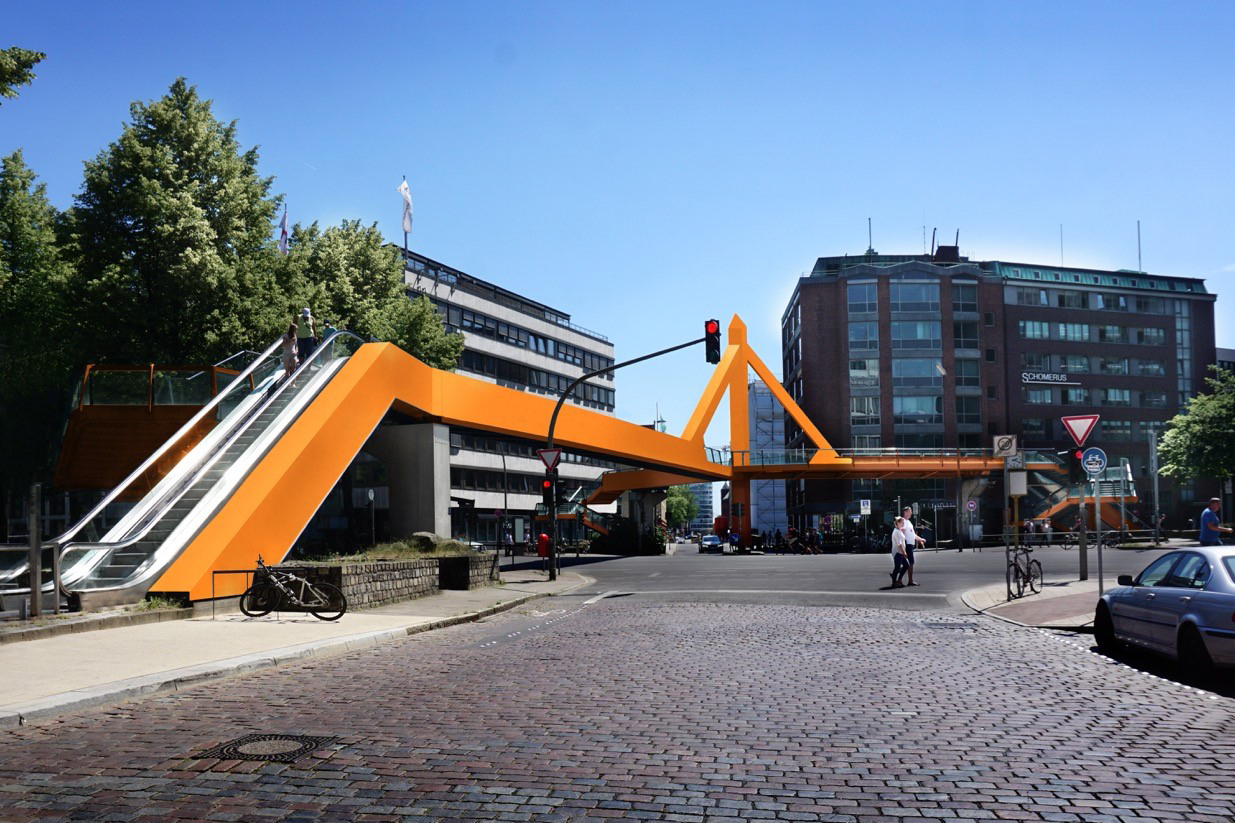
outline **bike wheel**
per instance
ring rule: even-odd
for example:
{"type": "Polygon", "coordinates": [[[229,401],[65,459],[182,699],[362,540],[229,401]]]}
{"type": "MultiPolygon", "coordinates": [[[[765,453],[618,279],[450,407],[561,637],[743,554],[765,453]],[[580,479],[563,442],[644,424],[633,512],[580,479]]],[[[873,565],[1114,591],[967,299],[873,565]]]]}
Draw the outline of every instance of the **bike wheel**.
{"type": "Polygon", "coordinates": [[[1030,561],[1028,565],[1028,585],[1032,592],[1036,594],[1041,592],[1043,579],[1042,568],[1040,562],[1035,559],[1030,561]]]}
{"type": "Polygon", "coordinates": [[[1007,579],[1008,591],[1015,597],[1020,597],[1023,593],[1023,582],[1016,563],[1009,563],[1007,570],[1007,579]]]}
{"type": "Polygon", "coordinates": [[[319,600],[325,604],[315,609],[310,609],[310,613],[320,619],[327,621],[338,620],[345,613],[347,606],[346,598],[341,590],[331,584],[325,583],[317,583],[311,585],[307,594],[315,599],[319,600]]]}
{"type": "Polygon", "coordinates": [[[277,604],[279,591],[263,581],[252,585],[243,593],[239,601],[239,607],[242,613],[249,617],[261,617],[271,612],[277,604]]]}

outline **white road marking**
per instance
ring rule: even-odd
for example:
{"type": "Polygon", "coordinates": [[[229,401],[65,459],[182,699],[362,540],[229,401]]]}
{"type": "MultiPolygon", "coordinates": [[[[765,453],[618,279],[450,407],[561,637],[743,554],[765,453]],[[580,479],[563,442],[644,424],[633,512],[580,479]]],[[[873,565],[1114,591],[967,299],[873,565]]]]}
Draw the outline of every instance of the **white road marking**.
{"type": "Polygon", "coordinates": [[[582,605],[589,605],[607,597],[620,593],[618,591],[612,590],[597,595],[585,601],[582,605]]]}

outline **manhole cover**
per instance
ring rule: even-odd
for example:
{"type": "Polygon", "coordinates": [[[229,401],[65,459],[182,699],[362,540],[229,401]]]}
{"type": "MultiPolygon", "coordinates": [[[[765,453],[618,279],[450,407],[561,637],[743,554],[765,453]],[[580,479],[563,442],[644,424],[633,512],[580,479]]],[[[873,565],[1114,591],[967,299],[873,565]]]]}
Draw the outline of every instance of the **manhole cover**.
{"type": "Polygon", "coordinates": [[[291,763],[324,745],[336,741],[336,737],[270,734],[252,734],[223,744],[195,756],[198,759],[242,760],[291,763]]]}

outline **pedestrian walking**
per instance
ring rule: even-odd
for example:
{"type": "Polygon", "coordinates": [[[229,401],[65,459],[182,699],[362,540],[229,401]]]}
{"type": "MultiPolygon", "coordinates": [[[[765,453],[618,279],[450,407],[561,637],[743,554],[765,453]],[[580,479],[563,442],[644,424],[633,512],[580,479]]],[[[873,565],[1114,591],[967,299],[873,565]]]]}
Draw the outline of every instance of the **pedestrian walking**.
{"type": "Polygon", "coordinates": [[[309,307],[304,307],[296,330],[298,353],[301,363],[305,361],[315,348],[317,335],[314,321],[309,307]]]}
{"type": "Polygon", "coordinates": [[[906,552],[908,563],[907,575],[908,581],[906,585],[911,586],[917,586],[921,584],[914,582],[915,549],[919,544],[925,547],[925,540],[917,535],[911,520],[913,511],[911,506],[905,506],[902,511],[902,530],[904,534],[906,543],[906,552]]]}
{"type": "Polygon", "coordinates": [[[891,537],[892,551],[892,556],[894,567],[891,574],[892,588],[904,587],[902,579],[906,571],[911,568],[906,549],[907,542],[904,530],[904,517],[897,517],[894,522],[894,526],[891,537]]]}
{"type": "Polygon", "coordinates": [[[297,323],[291,323],[288,328],[287,332],[281,337],[282,348],[282,363],[285,371],[285,375],[289,377],[294,371],[297,364],[297,323]]]}
{"type": "Polygon", "coordinates": [[[1221,533],[1232,534],[1232,528],[1220,526],[1218,515],[1221,507],[1221,500],[1216,497],[1211,499],[1208,505],[1201,513],[1199,534],[1200,546],[1216,546],[1221,545],[1220,537],[1221,533]]]}
{"type": "Polygon", "coordinates": [[[1047,518],[1044,524],[1044,530],[1046,545],[1051,546],[1053,543],[1053,525],[1051,520],[1047,518]]]}

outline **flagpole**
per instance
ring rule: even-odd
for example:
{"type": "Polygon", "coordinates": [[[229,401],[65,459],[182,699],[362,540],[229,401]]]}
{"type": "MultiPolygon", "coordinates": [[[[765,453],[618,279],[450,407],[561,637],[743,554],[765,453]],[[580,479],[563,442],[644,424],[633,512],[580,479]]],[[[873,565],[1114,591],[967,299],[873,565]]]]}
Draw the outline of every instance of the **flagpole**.
{"type": "MultiPolygon", "coordinates": [[[[403,233],[404,235],[404,259],[406,264],[408,257],[408,231],[405,229],[403,233]]],[[[406,182],[406,175],[403,175],[403,179],[404,185],[406,182]]]]}

